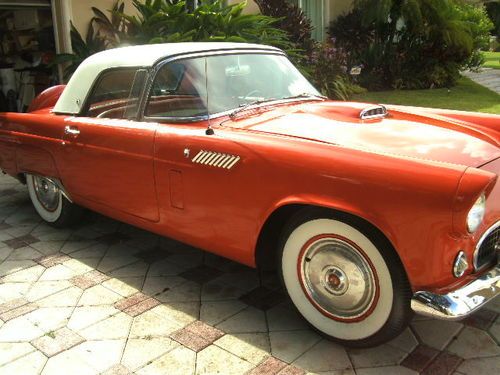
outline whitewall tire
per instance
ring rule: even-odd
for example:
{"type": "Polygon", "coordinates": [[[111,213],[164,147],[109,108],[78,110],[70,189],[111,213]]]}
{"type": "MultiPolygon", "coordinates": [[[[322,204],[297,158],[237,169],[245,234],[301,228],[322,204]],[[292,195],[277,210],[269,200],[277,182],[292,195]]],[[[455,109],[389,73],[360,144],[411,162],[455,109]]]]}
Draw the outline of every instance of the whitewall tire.
{"type": "Polygon", "coordinates": [[[67,226],[75,222],[81,215],[82,209],[65,198],[57,184],[51,179],[43,176],[34,175],[30,174],[26,174],[26,182],[31,201],[36,211],[45,222],[56,227],[62,227],[67,226]]]}
{"type": "Polygon", "coordinates": [[[344,344],[361,347],[377,345],[394,337],[404,329],[411,314],[409,299],[410,292],[404,271],[394,251],[381,242],[368,230],[363,230],[356,220],[352,222],[344,217],[333,216],[324,210],[314,210],[307,213],[299,213],[289,224],[283,235],[280,262],[281,275],[284,286],[291,300],[301,315],[319,332],[344,344]]]}

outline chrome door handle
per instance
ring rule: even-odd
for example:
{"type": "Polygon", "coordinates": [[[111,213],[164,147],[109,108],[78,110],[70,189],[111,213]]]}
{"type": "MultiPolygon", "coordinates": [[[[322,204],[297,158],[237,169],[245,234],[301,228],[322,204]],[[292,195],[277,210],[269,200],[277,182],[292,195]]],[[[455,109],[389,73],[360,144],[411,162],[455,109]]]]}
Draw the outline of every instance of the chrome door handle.
{"type": "Polygon", "coordinates": [[[66,126],[64,129],[64,133],[68,135],[77,136],[80,134],[80,130],[78,128],[70,126],[66,126]]]}

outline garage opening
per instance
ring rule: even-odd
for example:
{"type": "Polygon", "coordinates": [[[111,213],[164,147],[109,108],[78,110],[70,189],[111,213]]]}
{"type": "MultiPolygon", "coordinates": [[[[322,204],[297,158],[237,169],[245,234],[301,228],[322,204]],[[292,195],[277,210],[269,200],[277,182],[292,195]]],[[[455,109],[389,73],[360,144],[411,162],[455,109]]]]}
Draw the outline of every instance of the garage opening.
{"type": "Polygon", "coordinates": [[[55,28],[53,20],[53,14],[50,0],[20,0],[10,1],[0,0],[0,112],[24,112],[34,97],[47,88],[59,82],[58,68],[52,64],[55,55],[56,47],[55,28]]]}

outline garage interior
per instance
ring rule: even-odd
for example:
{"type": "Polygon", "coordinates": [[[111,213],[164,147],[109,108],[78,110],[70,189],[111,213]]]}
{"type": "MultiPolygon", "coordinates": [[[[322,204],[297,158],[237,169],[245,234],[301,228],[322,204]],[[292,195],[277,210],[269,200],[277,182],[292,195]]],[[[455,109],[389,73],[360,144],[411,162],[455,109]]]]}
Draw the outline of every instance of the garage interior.
{"type": "Polygon", "coordinates": [[[10,1],[0,0],[0,112],[24,112],[33,98],[45,89],[59,82],[58,67],[52,64],[56,53],[56,32],[53,20],[53,12],[50,0],[22,0],[10,1]]]}

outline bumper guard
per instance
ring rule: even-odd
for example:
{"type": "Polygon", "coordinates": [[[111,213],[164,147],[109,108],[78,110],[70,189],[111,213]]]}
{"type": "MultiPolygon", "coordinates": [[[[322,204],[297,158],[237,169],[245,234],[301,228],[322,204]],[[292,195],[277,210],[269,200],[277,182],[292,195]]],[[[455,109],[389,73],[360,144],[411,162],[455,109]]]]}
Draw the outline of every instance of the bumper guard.
{"type": "Polygon", "coordinates": [[[439,319],[452,320],[458,320],[464,318],[483,306],[500,294],[500,264],[497,264],[495,267],[480,276],[475,280],[464,286],[452,292],[442,295],[424,291],[419,291],[414,294],[411,302],[411,306],[414,311],[419,314],[439,319]]]}

